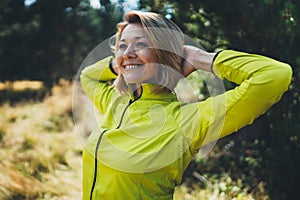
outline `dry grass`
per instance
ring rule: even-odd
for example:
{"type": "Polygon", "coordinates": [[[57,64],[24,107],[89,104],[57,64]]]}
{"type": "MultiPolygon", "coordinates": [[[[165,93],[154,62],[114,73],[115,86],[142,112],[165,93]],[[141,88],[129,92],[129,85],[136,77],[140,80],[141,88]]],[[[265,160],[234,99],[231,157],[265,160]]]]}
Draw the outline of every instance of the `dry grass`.
{"type": "Polygon", "coordinates": [[[44,86],[43,82],[39,81],[34,81],[24,80],[24,81],[6,82],[0,82],[0,90],[11,89],[16,91],[20,90],[31,89],[40,89],[44,87],[44,86]]]}
{"type": "Polygon", "coordinates": [[[47,97],[43,103],[28,103],[12,106],[5,104],[0,107],[0,165],[1,169],[0,174],[0,199],[80,199],[81,193],[81,145],[73,128],[71,93],[72,89],[71,85],[66,82],[62,82],[61,85],[53,88],[53,96],[47,97]]]}
{"type": "MultiPolygon", "coordinates": [[[[82,167],[81,158],[81,153],[82,145],[77,134],[78,129],[84,135],[88,134],[88,129],[95,125],[90,114],[95,115],[94,110],[83,109],[81,104],[89,104],[85,96],[79,96],[78,105],[83,118],[76,117],[77,129],[75,131],[72,113],[72,86],[69,82],[62,81],[59,86],[53,87],[53,95],[46,98],[42,103],[34,103],[30,102],[14,105],[5,104],[0,107],[0,197],[1,200],[22,199],[41,199],[39,200],[53,199],[58,200],[81,199],[81,171],[82,167]]],[[[184,185],[176,188],[174,200],[196,200],[200,199],[209,200],[225,200],[229,199],[242,200],[250,200],[255,199],[243,189],[241,184],[233,182],[229,177],[225,177],[224,180],[212,180],[204,190],[195,185],[192,189],[184,185]]]]}
{"type": "Polygon", "coordinates": [[[199,186],[199,185],[195,184],[191,187],[184,184],[176,188],[174,196],[174,200],[253,200],[257,199],[264,200],[269,200],[269,197],[265,194],[263,182],[257,186],[261,190],[258,196],[253,194],[245,188],[244,189],[241,180],[236,182],[231,179],[228,175],[224,174],[221,179],[215,180],[210,180],[210,182],[206,182],[205,188],[199,186]]]}

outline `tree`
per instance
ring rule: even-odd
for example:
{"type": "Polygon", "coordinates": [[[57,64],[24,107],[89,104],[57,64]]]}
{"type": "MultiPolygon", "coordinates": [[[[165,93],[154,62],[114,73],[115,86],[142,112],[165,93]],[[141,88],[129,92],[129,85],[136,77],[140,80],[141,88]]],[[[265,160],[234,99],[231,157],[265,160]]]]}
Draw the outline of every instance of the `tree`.
{"type": "Polygon", "coordinates": [[[64,0],[37,0],[29,6],[24,5],[24,0],[5,0],[0,2],[0,20],[1,24],[0,37],[0,81],[12,80],[20,80],[27,79],[44,81],[47,88],[49,89],[61,78],[72,79],[76,74],[83,59],[89,52],[93,48],[100,42],[106,39],[115,31],[114,24],[121,20],[122,13],[122,9],[116,10],[115,4],[111,4],[110,1],[102,1],[102,5],[101,9],[95,9],[90,7],[89,0],[76,0],[72,1],[64,0]]]}
{"type": "MultiPolygon", "coordinates": [[[[140,0],[141,9],[158,12],[164,15],[168,14],[188,35],[192,37],[209,51],[213,51],[226,48],[246,51],[266,55],[290,63],[293,67],[294,72],[293,81],[289,91],[285,94],[279,104],[275,105],[265,116],[259,118],[254,125],[244,128],[232,137],[228,137],[221,141],[218,148],[222,148],[231,141],[234,141],[234,145],[224,159],[222,163],[223,170],[229,171],[234,177],[246,177],[245,181],[255,187],[259,181],[266,181],[266,186],[272,199],[292,199],[298,195],[298,180],[300,176],[299,168],[300,164],[300,128],[299,124],[300,118],[299,90],[300,86],[299,78],[300,52],[298,45],[300,41],[300,13],[295,11],[300,10],[300,0],[281,1],[265,0],[247,0],[241,1],[227,0],[213,1],[205,0],[169,1],[165,0],[161,2],[154,0],[150,1],[140,0]],[[248,161],[252,159],[256,162],[255,166],[248,161]]],[[[205,170],[202,164],[200,171],[205,170]]]]}

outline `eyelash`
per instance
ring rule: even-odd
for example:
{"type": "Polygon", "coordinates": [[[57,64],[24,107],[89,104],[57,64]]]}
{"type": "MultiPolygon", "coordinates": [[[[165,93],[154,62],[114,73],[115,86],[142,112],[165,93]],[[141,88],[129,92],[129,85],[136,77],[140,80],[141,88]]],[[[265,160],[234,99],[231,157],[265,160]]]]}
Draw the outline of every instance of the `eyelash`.
{"type": "Polygon", "coordinates": [[[138,46],[145,48],[149,46],[145,43],[143,42],[139,42],[135,45],[138,46]]]}
{"type": "Polygon", "coordinates": [[[127,48],[127,45],[123,44],[120,44],[119,47],[119,49],[123,49],[127,48]]]}
{"type": "MultiPolygon", "coordinates": [[[[146,48],[149,46],[145,43],[143,42],[139,42],[135,45],[139,48],[146,48]]],[[[126,49],[127,47],[127,45],[125,44],[120,44],[119,47],[119,49],[126,49]]]]}

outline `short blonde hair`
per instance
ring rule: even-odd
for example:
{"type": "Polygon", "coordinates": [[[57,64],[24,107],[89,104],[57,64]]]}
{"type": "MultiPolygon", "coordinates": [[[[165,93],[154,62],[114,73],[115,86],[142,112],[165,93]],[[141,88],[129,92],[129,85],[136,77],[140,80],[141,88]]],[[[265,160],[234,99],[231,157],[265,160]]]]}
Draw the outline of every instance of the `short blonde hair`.
{"type": "MultiPolygon", "coordinates": [[[[156,13],[148,12],[135,11],[131,11],[124,15],[124,21],[117,25],[116,41],[114,49],[116,53],[117,52],[121,35],[125,27],[129,24],[133,23],[137,23],[141,24],[144,30],[146,36],[149,40],[153,49],[154,54],[158,62],[161,66],[158,74],[157,74],[159,82],[157,88],[152,92],[158,93],[164,91],[169,90],[173,91],[182,75],[182,69],[181,64],[183,55],[184,35],[180,28],[176,24],[170,20],[156,13]]],[[[114,84],[118,91],[119,91],[123,94],[130,93],[129,88],[121,74],[119,74],[114,84]]]]}

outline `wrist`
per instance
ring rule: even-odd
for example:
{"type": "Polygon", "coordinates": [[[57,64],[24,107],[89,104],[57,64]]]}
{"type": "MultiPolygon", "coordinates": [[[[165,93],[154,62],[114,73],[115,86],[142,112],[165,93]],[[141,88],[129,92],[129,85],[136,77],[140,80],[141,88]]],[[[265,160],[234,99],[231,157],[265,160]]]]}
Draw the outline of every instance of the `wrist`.
{"type": "Polygon", "coordinates": [[[111,59],[109,65],[110,70],[116,75],[118,75],[118,70],[119,72],[117,64],[115,59],[111,59]]]}
{"type": "Polygon", "coordinates": [[[211,72],[211,67],[213,63],[214,58],[216,55],[216,53],[212,53],[206,52],[202,50],[199,50],[195,56],[194,62],[194,66],[196,69],[206,71],[211,72]]]}
{"type": "Polygon", "coordinates": [[[219,54],[220,53],[224,50],[221,50],[216,53],[215,54],[213,58],[213,60],[210,67],[210,72],[214,74],[216,76],[217,76],[213,69],[214,65],[214,62],[217,57],[219,54]]]}

